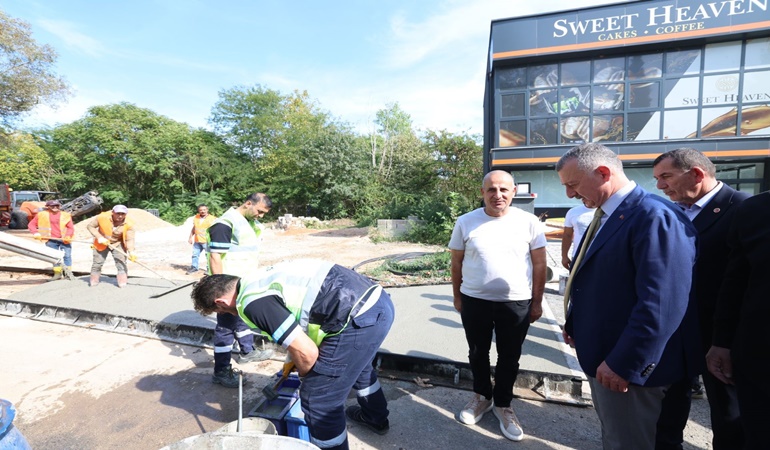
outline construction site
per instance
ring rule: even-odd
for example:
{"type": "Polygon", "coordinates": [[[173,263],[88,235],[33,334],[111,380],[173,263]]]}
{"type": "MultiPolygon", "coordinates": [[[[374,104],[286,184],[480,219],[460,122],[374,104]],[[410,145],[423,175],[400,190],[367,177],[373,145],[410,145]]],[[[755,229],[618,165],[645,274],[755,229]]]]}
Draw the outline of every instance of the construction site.
{"type": "MultiPolygon", "coordinates": [[[[189,225],[174,226],[141,209],[129,209],[128,216],[135,222],[137,262],[129,262],[129,286],[118,288],[111,258],[105,265],[99,286],[89,287],[88,278],[92,257],[91,237],[82,221],[74,226],[72,278],[51,281],[51,260],[33,253],[46,248],[24,230],[3,230],[4,242],[22,240],[31,253],[0,249],[0,331],[5,342],[2,397],[13,403],[17,413],[13,423],[34,449],[107,448],[157,449],[241,423],[246,423],[262,400],[264,389],[281,369],[284,355],[278,347],[271,360],[238,365],[243,372],[242,391],[212,384],[213,351],[210,343],[215,323],[213,317],[202,317],[192,309],[191,285],[205,273],[186,275],[190,262],[189,225]]],[[[499,433],[497,420],[490,415],[475,426],[462,425],[454,418],[471,389],[466,343],[459,315],[453,308],[451,284],[387,287],[396,307],[396,320],[375,361],[389,403],[391,431],[382,437],[352,422],[347,425],[351,448],[507,448],[512,444],[499,433]]],[[[516,445],[533,449],[601,449],[600,427],[590,401],[590,391],[572,350],[561,341],[559,325],[563,320],[558,279],[562,269],[556,267],[560,241],[554,239],[547,248],[553,276],[546,289],[543,317],[532,325],[524,346],[513,406],[521,420],[526,438],[516,445]]],[[[368,259],[402,254],[444,251],[444,248],[397,242],[372,243],[369,230],[350,226],[325,229],[267,228],[262,255],[264,264],[305,257],[325,259],[350,267],[368,259]]],[[[696,399],[685,434],[685,449],[711,448],[707,401],[696,399]]],[[[295,449],[309,443],[297,440],[295,449]]]]}

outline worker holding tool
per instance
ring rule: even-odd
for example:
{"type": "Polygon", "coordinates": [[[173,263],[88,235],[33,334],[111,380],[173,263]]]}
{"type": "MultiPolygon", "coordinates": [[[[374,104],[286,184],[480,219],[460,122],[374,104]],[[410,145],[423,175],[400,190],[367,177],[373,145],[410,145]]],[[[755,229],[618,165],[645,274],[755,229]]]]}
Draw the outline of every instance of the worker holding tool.
{"type": "MultiPolygon", "coordinates": [[[[241,276],[258,267],[258,259],[262,241],[263,227],[258,220],[272,208],[272,200],[264,193],[252,193],[238,208],[231,208],[227,211],[208,228],[208,274],[227,274],[241,276]]],[[[239,363],[258,361],[270,358],[274,352],[270,349],[254,349],[254,336],[247,325],[237,316],[225,314],[217,314],[214,338],[214,371],[212,382],[230,388],[238,388],[238,371],[233,369],[231,363],[233,347],[237,340],[240,355],[239,363]]]]}
{"type": "Polygon", "coordinates": [[[87,226],[88,231],[94,236],[93,246],[93,260],[90,278],[90,286],[95,286],[99,284],[102,268],[109,253],[113,256],[117,270],[117,279],[118,287],[124,288],[127,283],[127,260],[136,261],[135,248],[135,232],[133,222],[127,218],[128,208],[124,205],[115,205],[111,211],[103,212],[92,219],[87,226]]]}
{"type": "MultiPolygon", "coordinates": [[[[61,204],[58,200],[48,200],[45,204],[45,210],[40,212],[29,222],[28,227],[29,232],[32,233],[35,239],[43,241],[47,247],[64,252],[63,263],[68,273],[71,272],[72,261],[71,254],[72,249],[71,244],[74,234],[74,225],[70,214],[60,210],[61,204]]],[[[53,276],[52,280],[58,280],[62,278],[64,268],[61,261],[54,264],[53,269],[53,276]]]]}
{"type": "Polygon", "coordinates": [[[368,278],[350,269],[329,262],[316,260],[295,260],[252,272],[243,278],[227,275],[209,275],[198,282],[191,293],[195,310],[204,315],[214,312],[240,316],[252,329],[257,329],[285,348],[302,378],[300,390],[301,403],[313,444],[323,449],[349,449],[345,417],[381,435],[389,430],[387,402],[373,367],[373,361],[393,322],[395,309],[388,293],[368,278]],[[356,390],[358,404],[345,409],[346,400],[351,389],[356,390]]]}

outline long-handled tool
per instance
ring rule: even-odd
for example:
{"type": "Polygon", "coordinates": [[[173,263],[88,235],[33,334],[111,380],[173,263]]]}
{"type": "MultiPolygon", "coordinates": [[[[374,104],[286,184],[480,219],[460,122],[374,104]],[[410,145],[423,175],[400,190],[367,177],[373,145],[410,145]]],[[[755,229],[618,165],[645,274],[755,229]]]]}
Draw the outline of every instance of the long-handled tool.
{"type": "Polygon", "coordinates": [[[295,367],[295,363],[291,361],[284,363],[283,370],[282,374],[279,380],[273,385],[265,386],[262,390],[263,395],[269,400],[274,400],[279,397],[278,388],[288,377],[291,372],[295,367]]]}
{"type": "Polygon", "coordinates": [[[126,257],[126,259],[141,266],[154,274],[158,277],[173,284],[174,286],[178,286],[177,283],[161,275],[146,265],[141,263],[137,260],[133,259],[125,252],[120,248],[120,242],[112,245],[108,246],[111,250],[114,250],[126,257]]]}

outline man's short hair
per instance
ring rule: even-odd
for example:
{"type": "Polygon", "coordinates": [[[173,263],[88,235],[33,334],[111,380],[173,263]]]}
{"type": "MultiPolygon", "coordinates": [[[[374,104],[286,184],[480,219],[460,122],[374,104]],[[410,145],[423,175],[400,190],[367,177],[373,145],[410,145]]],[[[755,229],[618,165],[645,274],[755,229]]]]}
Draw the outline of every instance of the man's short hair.
{"type": "Polygon", "coordinates": [[[208,208],[209,207],[205,204],[199,204],[196,209],[198,209],[202,207],[204,207],[208,208]]]}
{"type": "Polygon", "coordinates": [[[558,161],[556,165],[556,172],[561,171],[567,162],[574,159],[577,160],[577,168],[584,172],[590,172],[600,166],[606,166],[619,172],[623,172],[623,168],[622,163],[615,152],[603,145],[598,143],[586,143],[571,149],[564,154],[558,161]]]}
{"type": "Polygon", "coordinates": [[[195,311],[205,316],[213,313],[216,309],[216,305],[215,300],[221,297],[238,284],[239,277],[225,274],[216,274],[203,277],[194,287],[191,294],[195,311]]]}
{"type": "Polygon", "coordinates": [[[684,171],[688,171],[695,167],[702,169],[712,178],[716,178],[716,168],[709,158],[693,148],[683,147],[663,153],[656,158],[653,163],[653,167],[657,166],[663,160],[670,158],[672,163],[673,167],[684,171]]]}
{"type": "Polygon", "coordinates": [[[267,194],[261,193],[251,193],[244,201],[244,203],[249,202],[249,201],[255,204],[262,202],[267,208],[272,208],[272,201],[267,194]]]}

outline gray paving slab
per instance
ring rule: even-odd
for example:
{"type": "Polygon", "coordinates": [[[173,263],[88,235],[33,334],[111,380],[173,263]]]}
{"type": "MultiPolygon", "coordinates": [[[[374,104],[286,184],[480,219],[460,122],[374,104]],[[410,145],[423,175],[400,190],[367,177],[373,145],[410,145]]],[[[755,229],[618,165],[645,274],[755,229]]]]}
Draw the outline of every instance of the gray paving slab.
{"type": "MultiPolygon", "coordinates": [[[[213,316],[203,317],[193,310],[190,298],[191,285],[158,298],[149,298],[177,287],[168,280],[149,278],[129,278],[128,287],[118,289],[114,278],[103,277],[99,286],[89,287],[86,276],[74,280],[63,280],[46,283],[12,294],[9,299],[17,302],[41,304],[53,307],[67,308],[174,325],[185,325],[213,331],[215,324],[213,316]]],[[[395,322],[381,349],[383,353],[466,364],[468,348],[459,315],[453,307],[451,285],[430,285],[387,289],[393,299],[396,310],[395,322]]],[[[573,353],[561,340],[559,328],[547,300],[544,304],[544,316],[532,325],[524,345],[520,366],[522,370],[573,376],[582,376],[573,353]]],[[[494,365],[496,354],[493,346],[490,358],[494,365]]]]}

